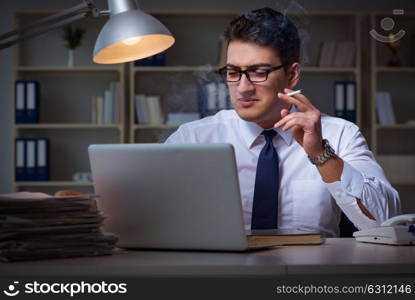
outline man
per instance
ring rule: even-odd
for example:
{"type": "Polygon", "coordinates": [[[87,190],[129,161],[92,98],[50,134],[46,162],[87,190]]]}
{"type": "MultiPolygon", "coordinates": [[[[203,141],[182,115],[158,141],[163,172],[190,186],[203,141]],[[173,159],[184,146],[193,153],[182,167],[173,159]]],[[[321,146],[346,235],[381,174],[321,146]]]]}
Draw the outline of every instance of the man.
{"type": "Polygon", "coordinates": [[[298,83],[300,75],[299,55],[300,51],[300,42],[296,26],[285,16],[269,8],[264,8],[246,13],[232,21],[225,32],[225,38],[228,42],[227,65],[219,71],[226,77],[234,110],[219,111],[216,115],[183,125],[167,139],[166,143],[212,143],[223,142],[233,144],[237,162],[246,229],[291,228],[322,232],[329,236],[338,236],[341,209],[358,229],[376,227],[383,221],[399,213],[400,207],[398,194],[387,181],[380,166],[376,162],[357,126],[345,120],[324,115],[302,94],[287,96],[298,83]]]}

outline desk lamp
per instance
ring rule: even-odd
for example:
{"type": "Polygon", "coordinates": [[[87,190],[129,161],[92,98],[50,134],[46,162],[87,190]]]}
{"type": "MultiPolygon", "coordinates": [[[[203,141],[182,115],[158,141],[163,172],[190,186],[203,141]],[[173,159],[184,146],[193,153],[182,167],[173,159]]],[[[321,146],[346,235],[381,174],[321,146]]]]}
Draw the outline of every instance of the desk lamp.
{"type": "Polygon", "coordinates": [[[41,19],[21,28],[0,35],[0,50],[11,46],[22,41],[74,22],[81,19],[91,17],[109,16],[110,18],[103,27],[97,38],[93,52],[93,62],[101,64],[114,64],[132,61],[154,55],[163,51],[172,46],[175,40],[169,30],[160,22],[152,16],[141,11],[134,0],[107,0],[108,4],[108,11],[100,11],[95,5],[94,0],[84,0],[83,3],[58,13],[41,19]]]}

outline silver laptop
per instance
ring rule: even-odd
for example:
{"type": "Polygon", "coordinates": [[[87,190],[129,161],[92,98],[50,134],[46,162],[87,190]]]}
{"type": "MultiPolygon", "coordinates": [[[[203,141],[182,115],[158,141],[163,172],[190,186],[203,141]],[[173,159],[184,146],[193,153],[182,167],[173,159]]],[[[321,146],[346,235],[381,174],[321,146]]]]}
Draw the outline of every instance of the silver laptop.
{"type": "Polygon", "coordinates": [[[233,146],[229,144],[109,144],[105,145],[92,145],[88,148],[95,191],[99,196],[98,207],[107,217],[103,228],[120,236],[118,246],[128,248],[215,250],[240,251],[265,247],[262,245],[248,245],[245,232],[236,164],[233,146]]]}

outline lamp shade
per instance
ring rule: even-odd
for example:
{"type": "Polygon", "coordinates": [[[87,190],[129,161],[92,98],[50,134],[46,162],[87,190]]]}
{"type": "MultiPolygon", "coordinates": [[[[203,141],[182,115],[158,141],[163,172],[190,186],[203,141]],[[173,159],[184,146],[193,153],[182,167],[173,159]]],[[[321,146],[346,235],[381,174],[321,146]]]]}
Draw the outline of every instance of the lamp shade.
{"type": "Polygon", "coordinates": [[[114,64],[132,61],[150,56],[162,52],[174,44],[175,39],[167,28],[155,18],[150,15],[145,13],[138,9],[133,9],[112,15],[104,26],[99,34],[95,44],[93,56],[93,62],[101,64],[114,64]]]}

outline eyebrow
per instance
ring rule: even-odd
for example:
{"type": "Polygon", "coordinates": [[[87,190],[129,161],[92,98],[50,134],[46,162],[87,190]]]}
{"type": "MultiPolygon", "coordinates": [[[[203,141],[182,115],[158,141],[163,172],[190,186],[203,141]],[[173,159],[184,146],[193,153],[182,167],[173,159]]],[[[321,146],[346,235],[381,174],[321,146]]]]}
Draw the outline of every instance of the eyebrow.
{"type": "MultiPolygon", "coordinates": [[[[249,69],[261,67],[270,67],[271,65],[272,64],[264,63],[257,63],[259,64],[255,64],[253,65],[247,66],[247,69],[249,69]]],[[[226,67],[229,67],[241,69],[241,67],[231,64],[226,64],[226,67]]]]}

